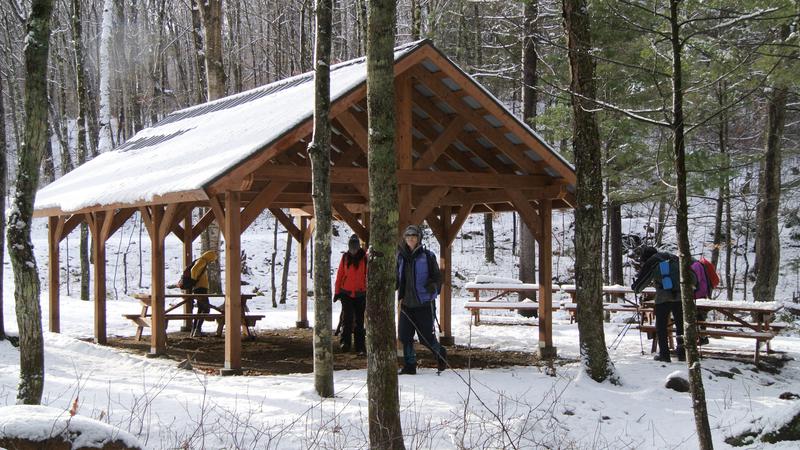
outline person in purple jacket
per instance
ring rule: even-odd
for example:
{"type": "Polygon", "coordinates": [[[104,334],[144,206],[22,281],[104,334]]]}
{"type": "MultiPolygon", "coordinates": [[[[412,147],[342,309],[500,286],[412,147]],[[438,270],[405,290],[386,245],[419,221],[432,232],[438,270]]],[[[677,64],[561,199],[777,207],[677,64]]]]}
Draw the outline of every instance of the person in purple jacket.
{"type": "Polygon", "coordinates": [[[400,314],[398,326],[398,337],[403,346],[404,365],[399,373],[405,375],[416,375],[417,362],[413,335],[417,335],[421,343],[433,353],[437,360],[438,373],[446,370],[446,351],[437,340],[434,327],[435,313],[435,300],[439,292],[442,278],[435,255],[421,245],[421,229],[415,225],[409,225],[404,232],[404,242],[398,246],[397,265],[397,288],[400,307],[400,314]]]}

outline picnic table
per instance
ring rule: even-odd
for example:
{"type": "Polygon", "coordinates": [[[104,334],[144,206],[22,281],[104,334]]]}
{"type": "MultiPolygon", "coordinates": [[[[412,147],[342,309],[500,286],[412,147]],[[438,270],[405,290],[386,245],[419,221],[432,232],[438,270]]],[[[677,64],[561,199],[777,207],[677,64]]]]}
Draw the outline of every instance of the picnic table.
{"type": "MultiPolygon", "coordinates": [[[[647,287],[640,293],[636,293],[629,286],[615,285],[606,285],[601,287],[605,299],[603,306],[606,321],[610,320],[610,313],[615,312],[626,312],[643,313],[647,314],[650,310],[641,308],[642,299],[652,298],[655,294],[655,287],[647,287]]],[[[561,285],[561,292],[566,293],[570,296],[572,301],[567,303],[563,304],[564,309],[570,314],[570,323],[574,322],[578,307],[576,301],[577,290],[575,285],[561,285]]]]}
{"type": "MultiPolygon", "coordinates": [[[[164,311],[164,318],[166,325],[171,320],[183,320],[190,324],[192,320],[200,319],[217,321],[217,327],[216,335],[221,336],[223,327],[225,323],[224,304],[225,294],[203,294],[169,293],[165,295],[165,299],[180,299],[175,303],[170,304],[164,311]],[[208,299],[210,308],[216,312],[210,313],[192,313],[193,300],[203,298],[208,299]],[[218,306],[210,302],[215,298],[223,298],[223,304],[218,306]],[[184,306],[184,312],[179,313],[173,312],[184,306]]],[[[139,301],[142,307],[139,314],[122,314],[126,318],[137,324],[136,339],[141,340],[143,329],[151,326],[152,315],[150,311],[152,303],[150,294],[136,294],[132,296],[139,301]]],[[[264,315],[248,314],[247,301],[255,296],[255,294],[247,294],[241,293],[242,329],[249,338],[254,338],[255,334],[249,328],[254,327],[257,321],[263,319],[264,315]]]]}
{"type": "MultiPolygon", "coordinates": [[[[755,339],[754,363],[758,364],[761,344],[765,343],[767,353],[771,353],[770,341],[786,324],[773,323],[776,313],[783,308],[782,304],[775,302],[737,302],[703,299],[699,299],[695,301],[698,312],[712,312],[722,315],[726,320],[709,320],[697,321],[698,331],[698,336],[723,338],[727,337],[755,339]]],[[[649,338],[653,339],[652,351],[656,352],[657,344],[655,325],[643,324],[639,326],[641,331],[647,332],[649,338]]],[[[668,329],[670,346],[672,346],[672,335],[674,331],[674,326],[670,325],[668,329]]]]}
{"type": "MultiPolygon", "coordinates": [[[[488,283],[470,282],[465,284],[465,289],[473,294],[476,300],[465,302],[464,307],[471,312],[475,326],[480,325],[480,309],[487,309],[510,310],[523,310],[538,311],[539,306],[538,302],[528,301],[515,302],[509,301],[497,301],[498,299],[503,298],[511,294],[516,294],[529,293],[534,294],[539,291],[539,284],[535,283],[509,282],[501,282],[488,283]],[[490,298],[481,300],[481,293],[487,293],[494,294],[490,298]]],[[[560,309],[560,302],[553,302],[552,308],[554,311],[560,309]]],[[[559,291],[559,285],[552,285],[553,292],[559,291]]]]}

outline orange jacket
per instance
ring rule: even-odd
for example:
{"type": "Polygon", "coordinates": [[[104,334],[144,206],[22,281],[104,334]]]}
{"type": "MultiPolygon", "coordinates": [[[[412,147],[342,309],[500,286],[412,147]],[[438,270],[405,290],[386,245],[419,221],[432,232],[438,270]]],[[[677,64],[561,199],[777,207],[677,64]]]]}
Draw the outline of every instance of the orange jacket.
{"type": "Polygon", "coordinates": [[[357,262],[352,263],[348,266],[347,262],[349,253],[345,252],[342,256],[337,272],[334,293],[337,295],[342,294],[352,298],[366,296],[366,286],[367,266],[366,255],[364,249],[360,249],[356,255],[350,255],[350,258],[357,259],[357,262]]]}

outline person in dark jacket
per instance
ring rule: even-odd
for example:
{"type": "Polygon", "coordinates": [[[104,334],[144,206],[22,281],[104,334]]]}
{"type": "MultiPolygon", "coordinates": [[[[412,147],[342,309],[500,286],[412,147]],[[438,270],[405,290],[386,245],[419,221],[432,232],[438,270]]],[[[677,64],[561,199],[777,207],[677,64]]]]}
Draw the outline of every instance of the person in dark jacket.
{"type": "Polygon", "coordinates": [[[437,340],[434,327],[435,311],[435,301],[440,289],[441,275],[435,255],[421,245],[421,231],[417,225],[409,225],[404,232],[404,242],[399,245],[397,260],[397,287],[400,310],[398,329],[399,339],[403,344],[404,365],[399,374],[416,374],[416,354],[414,346],[414,335],[417,335],[421,343],[427,347],[437,358],[437,366],[439,373],[447,368],[446,351],[437,340]]]}
{"type": "Polygon", "coordinates": [[[366,252],[361,246],[359,238],[356,234],[352,234],[348,242],[348,251],[343,254],[336,275],[334,301],[340,300],[342,305],[342,332],[340,340],[340,344],[342,351],[346,352],[350,351],[352,342],[351,337],[355,334],[355,351],[359,353],[366,353],[365,339],[364,316],[366,302],[367,268],[366,252]]]}
{"type": "Polygon", "coordinates": [[[638,262],[640,267],[632,285],[633,292],[639,293],[651,283],[656,287],[655,306],[655,317],[659,354],[654,357],[656,361],[671,362],[668,344],[668,336],[667,332],[669,316],[671,314],[674,322],[677,339],[676,351],[679,361],[685,361],[685,353],[683,335],[683,318],[680,291],[680,285],[679,262],[678,257],[667,252],[659,252],[653,247],[646,246],[640,249],[638,256],[638,262]]]}

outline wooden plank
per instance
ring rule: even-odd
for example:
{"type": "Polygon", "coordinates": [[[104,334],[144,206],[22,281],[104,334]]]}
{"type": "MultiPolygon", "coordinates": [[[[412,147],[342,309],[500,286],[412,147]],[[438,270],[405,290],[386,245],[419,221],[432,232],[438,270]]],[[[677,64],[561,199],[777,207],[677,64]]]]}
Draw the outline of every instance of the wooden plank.
{"type": "MultiPolygon", "coordinates": [[[[447,244],[451,246],[455,238],[472,210],[473,206],[472,204],[466,204],[461,206],[458,213],[446,233],[447,239],[447,244]]],[[[444,222],[449,219],[443,218],[444,222]]]]}
{"type": "Polygon", "coordinates": [[[284,212],[279,209],[275,208],[269,208],[274,217],[282,224],[289,234],[293,237],[296,242],[302,242],[303,238],[303,234],[295,225],[292,221],[284,212]]]}
{"type": "Polygon", "coordinates": [[[259,192],[253,200],[251,200],[241,213],[241,226],[242,232],[247,229],[263,210],[273,202],[277,197],[288,186],[289,182],[271,181],[266,187],[259,192]]]}
{"type": "Polygon", "coordinates": [[[415,224],[421,223],[433,210],[439,203],[440,199],[444,197],[449,192],[450,188],[446,186],[439,186],[431,189],[420,201],[417,205],[413,213],[410,217],[410,223],[415,224]]]}
{"type": "Polygon", "coordinates": [[[550,358],[555,356],[556,351],[553,346],[552,335],[552,225],[552,204],[550,200],[544,200],[539,203],[539,217],[540,221],[539,236],[539,302],[542,307],[539,314],[539,349],[542,357],[550,358]]]}
{"type": "Polygon", "coordinates": [[[219,228],[223,235],[226,239],[228,237],[224,235],[225,225],[225,212],[222,205],[219,200],[215,197],[210,197],[209,199],[210,207],[214,214],[215,220],[219,228]]]}
{"type": "Polygon", "coordinates": [[[156,233],[153,228],[151,211],[149,207],[139,207],[138,210],[142,219],[144,225],[147,230],[149,235],[152,240],[156,233]]]}
{"type": "Polygon", "coordinates": [[[47,208],[35,210],[32,217],[45,217],[63,215],[85,214],[100,211],[108,211],[118,209],[148,207],[153,205],[162,204],[192,202],[202,202],[207,200],[206,193],[202,190],[192,190],[188,191],[173,192],[161,195],[156,195],[151,199],[147,201],[120,202],[103,205],[96,205],[72,211],[64,211],[59,208],[47,208]]]}
{"type": "Polygon", "coordinates": [[[441,331],[443,335],[442,340],[446,345],[453,345],[452,329],[451,325],[452,313],[452,239],[449,238],[455,225],[450,222],[451,216],[450,207],[442,207],[442,234],[447,237],[444,242],[440,241],[440,270],[442,274],[442,285],[440,293],[440,317],[441,331]]]}
{"type": "Polygon", "coordinates": [[[57,238],[59,242],[61,241],[75,229],[80,223],[84,222],[85,219],[83,214],[72,214],[69,218],[65,220],[63,225],[57,235],[57,238]]]}
{"type": "Polygon", "coordinates": [[[65,221],[63,217],[56,217],[52,216],[48,218],[48,289],[49,309],[48,316],[49,332],[60,333],[60,258],[59,237],[62,233],[63,227],[65,221]]]}
{"type": "Polygon", "coordinates": [[[226,271],[225,282],[226,289],[225,308],[225,321],[227,325],[225,336],[225,358],[224,369],[229,373],[241,373],[241,317],[242,313],[241,298],[241,238],[240,192],[230,191],[225,194],[225,249],[226,253],[225,264],[226,271]]]}
{"type": "Polygon", "coordinates": [[[92,255],[94,274],[93,280],[94,306],[94,333],[95,343],[102,345],[107,345],[106,306],[106,253],[104,232],[107,228],[104,224],[112,222],[111,212],[107,213],[102,211],[99,211],[88,214],[92,217],[89,226],[92,236],[91,251],[92,255]]]}
{"type": "Polygon", "coordinates": [[[369,235],[366,228],[361,224],[356,216],[352,213],[349,210],[344,204],[333,202],[332,206],[334,210],[351,229],[362,241],[367,242],[369,241],[369,235]]]}
{"type": "Polygon", "coordinates": [[[450,144],[452,144],[458,134],[463,131],[463,127],[465,122],[461,116],[455,115],[443,131],[436,139],[427,150],[417,161],[414,165],[414,169],[423,169],[427,168],[433,164],[450,144]]]}
{"type": "Polygon", "coordinates": [[[538,242],[540,239],[541,224],[539,215],[520,191],[512,189],[506,189],[506,193],[511,199],[511,203],[519,214],[521,219],[532,233],[538,242]]]}

